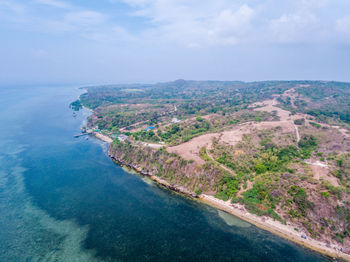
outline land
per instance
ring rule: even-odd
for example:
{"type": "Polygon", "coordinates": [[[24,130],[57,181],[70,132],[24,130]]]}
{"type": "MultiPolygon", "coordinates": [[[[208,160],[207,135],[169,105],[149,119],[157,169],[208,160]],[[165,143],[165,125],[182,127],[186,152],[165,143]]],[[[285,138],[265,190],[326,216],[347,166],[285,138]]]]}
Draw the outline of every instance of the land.
{"type": "Polygon", "coordinates": [[[109,154],[117,163],[128,166],[173,190],[189,195],[293,241],[334,257],[340,257],[350,260],[350,135],[349,131],[350,117],[350,83],[315,81],[275,81],[246,83],[242,82],[196,81],[177,80],[173,82],[148,85],[127,85],[88,87],[75,106],[84,106],[93,110],[93,114],[89,117],[87,129],[92,130],[96,136],[110,143],[109,154]]]}

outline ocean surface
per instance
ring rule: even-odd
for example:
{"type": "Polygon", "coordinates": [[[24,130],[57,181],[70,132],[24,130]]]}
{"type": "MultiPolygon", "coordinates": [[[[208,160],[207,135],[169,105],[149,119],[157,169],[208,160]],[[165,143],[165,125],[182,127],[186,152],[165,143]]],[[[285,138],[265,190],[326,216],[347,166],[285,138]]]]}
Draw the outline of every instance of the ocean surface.
{"type": "Polygon", "coordinates": [[[106,153],[108,145],[92,137],[86,138],[74,138],[90,112],[81,109],[75,117],[68,105],[83,92],[76,87],[47,87],[0,87],[0,261],[155,261],[328,261],[327,258],[282,239],[230,215],[159,187],[151,181],[118,166],[110,160],[106,153]]]}

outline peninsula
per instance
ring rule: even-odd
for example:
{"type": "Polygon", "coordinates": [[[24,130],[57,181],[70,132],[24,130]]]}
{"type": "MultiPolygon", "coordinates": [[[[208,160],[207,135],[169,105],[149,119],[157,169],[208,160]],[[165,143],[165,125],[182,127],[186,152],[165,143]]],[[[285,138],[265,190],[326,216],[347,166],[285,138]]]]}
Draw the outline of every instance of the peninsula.
{"type": "Polygon", "coordinates": [[[78,109],[82,105],[92,110],[86,129],[109,144],[109,156],[119,164],[127,166],[171,189],[186,194],[290,240],[327,255],[350,260],[350,83],[315,81],[285,81],[247,82],[193,81],[177,80],[169,83],[105,86],[89,87],[72,106],[78,109]]]}

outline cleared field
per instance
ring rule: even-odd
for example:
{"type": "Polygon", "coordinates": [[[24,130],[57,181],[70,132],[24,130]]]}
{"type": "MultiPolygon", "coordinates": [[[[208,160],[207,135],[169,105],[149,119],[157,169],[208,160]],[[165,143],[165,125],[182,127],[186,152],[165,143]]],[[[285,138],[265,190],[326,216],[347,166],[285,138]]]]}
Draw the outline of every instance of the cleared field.
{"type": "Polygon", "coordinates": [[[259,107],[253,110],[260,111],[271,112],[275,111],[277,116],[279,117],[280,121],[253,122],[249,122],[236,126],[230,130],[217,133],[213,133],[202,135],[191,140],[185,143],[175,146],[166,148],[168,152],[175,153],[187,160],[193,160],[199,164],[204,164],[205,162],[200,156],[200,150],[202,147],[211,148],[213,138],[219,139],[219,143],[225,143],[230,145],[234,145],[241,140],[243,135],[250,133],[254,130],[262,130],[277,127],[282,127],[283,132],[290,133],[296,132],[296,136],[298,139],[298,131],[294,124],[293,119],[290,115],[290,112],[277,107],[277,103],[276,98],[272,100],[267,100],[260,103],[256,103],[251,105],[250,107],[259,107]]]}
{"type": "Polygon", "coordinates": [[[230,130],[218,133],[214,133],[202,135],[195,138],[185,143],[175,146],[166,148],[168,152],[175,153],[187,160],[193,160],[199,164],[203,164],[206,162],[200,158],[200,150],[202,147],[211,148],[213,138],[217,138],[220,143],[226,143],[230,145],[234,145],[241,140],[243,135],[251,132],[254,130],[262,130],[280,126],[284,132],[289,133],[287,132],[293,133],[295,129],[293,123],[290,121],[272,121],[270,122],[262,122],[256,123],[251,122],[236,126],[236,127],[230,130]]]}

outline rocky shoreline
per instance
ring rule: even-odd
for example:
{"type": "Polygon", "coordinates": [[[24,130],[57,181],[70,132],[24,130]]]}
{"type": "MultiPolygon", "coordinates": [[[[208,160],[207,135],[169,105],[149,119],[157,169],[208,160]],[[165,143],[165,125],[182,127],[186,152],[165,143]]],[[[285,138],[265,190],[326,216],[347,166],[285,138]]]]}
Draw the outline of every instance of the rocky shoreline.
{"type": "Polygon", "coordinates": [[[287,239],[304,247],[333,258],[345,259],[346,261],[350,261],[350,255],[343,252],[336,246],[328,246],[324,243],[313,239],[303,239],[295,232],[287,226],[280,225],[276,225],[275,221],[269,221],[273,219],[259,217],[246,211],[243,206],[234,206],[229,203],[207,195],[199,195],[186,189],[186,188],[180,186],[172,185],[165,180],[148,172],[143,171],[141,167],[127,162],[117,158],[108,150],[108,156],[117,164],[122,167],[124,166],[133,170],[143,176],[147,177],[168,189],[199,201],[238,217],[258,227],[268,231],[283,238],[287,239]]]}
{"type": "Polygon", "coordinates": [[[169,184],[166,180],[160,178],[150,173],[146,172],[143,171],[139,166],[133,165],[117,158],[108,152],[108,156],[117,164],[122,167],[124,166],[134,170],[141,175],[148,177],[153,180],[165,187],[173,191],[189,196],[193,198],[199,199],[199,196],[195,193],[188,190],[186,188],[173,185],[169,184]]]}

